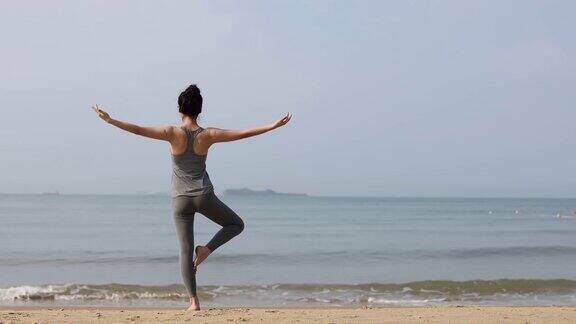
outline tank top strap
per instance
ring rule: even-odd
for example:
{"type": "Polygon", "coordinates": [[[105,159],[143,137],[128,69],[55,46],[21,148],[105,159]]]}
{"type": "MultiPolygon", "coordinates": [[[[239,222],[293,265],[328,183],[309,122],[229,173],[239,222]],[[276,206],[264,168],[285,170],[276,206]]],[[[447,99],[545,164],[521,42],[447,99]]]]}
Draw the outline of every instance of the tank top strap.
{"type": "Polygon", "coordinates": [[[197,135],[205,129],[201,127],[200,127],[194,130],[190,130],[190,129],[183,126],[180,127],[180,128],[185,131],[187,138],[187,145],[188,149],[192,149],[192,153],[193,151],[194,141],[197,135]]]}
{"type": "Polygon", "coordinates": [[[185,131],[187,135],[191,135],[195,136],[199,133],[205,129],[201,127],[199,127],[194,130],[190,130],[190,129],[184,126],[180,126],[180,130],[181,129],[185,131]]]}
{"type": "Polygon", "coordinates": [[[194,135],[195,137],[205,129],[201,127],[200,127],[193,131],[194,133],[194,135]]]}
{"type": "Polygon", "coordinates": [[[192,140],[196,140],[195,139],[198,135],[199,134],[204,130],[202,127],[200,127],[194,130],[189,130],[189,135],[192,140]]]}

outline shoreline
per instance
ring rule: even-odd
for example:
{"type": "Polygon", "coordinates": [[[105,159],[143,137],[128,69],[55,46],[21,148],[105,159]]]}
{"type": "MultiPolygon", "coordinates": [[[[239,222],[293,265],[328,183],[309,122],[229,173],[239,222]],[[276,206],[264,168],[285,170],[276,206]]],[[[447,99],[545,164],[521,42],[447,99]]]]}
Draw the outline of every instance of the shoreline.
{"type": "Polygon", "coordinates": [[[576,306],[516,306],[512,307],[502,306],[482,306],[392,307],[318,308],[211,308],[195,312],[186,312],[181,309],[165,308],[137,308],[103,307],[60,307],[22,306],[18,307],[0,306],[0,322],[19,323],[55,322],[60,323],[92,323],[96,322],[107,323],[155,323],[161,321],[167,321],[173,323],[185,323],[195,321],[206,323],[249,322],[268,323],[306,323],[310,322],[325,323],[436,323],[524,323],[528,322],[547,323],[576,323],[576,306]]]}
{"type": "MultiPolygon", "coordinates": [[[[366,309],[370,310],[379,309],[431,309],[454,308],[458,309],[463,308],[520,308],[568,308],[573,309],[576,313],[576,304],[572,305],[458,305],[418,306],[398,305],[376,306],[328,306],[324,307],[312,306],[242,306],[235,307],[231,306],[219,306],[203,307],[201,311],[214,310],[236,310],[240,309],[259,310],[267,310],[271,309],[282,310],[362,310],[366,309]]],[[[21,305],[0,305],[0,311],[13,310],[58,310],[62,309],[69,310],[123,310],[127,311],[132,310],[153,310],[180,311],[184,310],[184,307],[160,307],[138,306],[101,306],[79,305],[62,305],[57,304],[53,305],[33,305],[29,306],[21,305]]]]}

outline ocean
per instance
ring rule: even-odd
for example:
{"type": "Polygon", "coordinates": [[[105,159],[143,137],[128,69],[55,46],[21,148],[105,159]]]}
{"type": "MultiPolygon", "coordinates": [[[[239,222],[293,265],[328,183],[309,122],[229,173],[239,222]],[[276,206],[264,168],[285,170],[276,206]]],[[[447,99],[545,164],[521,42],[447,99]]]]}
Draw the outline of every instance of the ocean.
{"type": "MultiPolygon", "coordinates": [[[[244,219],[246,227],[244,232],[210,256],[198,271],[197,278],[201,302],[204,307],[265,307],[321,307],[467,305],[576,305],[576,199],[404,198],[250,196],[222,196],[223,200],[244,219]]],[[[1,194],[0,199],[0,305],[60,305],[185,307],[187,300],[179,271],[177,238],[172,220],[170,197],[163,195],[31,195],[1,194]]],[[[195,221],[195,244],[205,244],[219,227],[198,214],[195,221]]]]}

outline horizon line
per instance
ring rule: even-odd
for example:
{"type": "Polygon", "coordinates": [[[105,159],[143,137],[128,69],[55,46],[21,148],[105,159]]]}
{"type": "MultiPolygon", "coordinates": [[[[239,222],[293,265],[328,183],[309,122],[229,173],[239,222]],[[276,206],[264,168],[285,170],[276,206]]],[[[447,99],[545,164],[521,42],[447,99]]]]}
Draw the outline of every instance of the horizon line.
{"type": "MultiPolygon", "coordinates": [[[[576,199],[576,197],[564,196],[515,196],[511,195],[493,196],[489,196],[479,195],[475,196],[439,195],[368,195],[341,194],[331,195],[318,194],[320,195],[303,193],[301,194],[309,198],[397,198],[401,199],[406,198],[422,198],[445,199],[455,198],[456,199],[576,199]]],[[[51,192],[34,192],[30,193],[14,192],[0,192],[0,195],[8,195],[53,196],[128,196],[170,196],[170,192],[136,192],[114,193],[73,193],[51,192]]],[[[291,193],[278,192],[279,196],[285,194],[289,195],[294,194],[298,195],[302,193],[291,193]]],[[[216,195],[223,195],[222,191],[216,195]]],[[[230,196],[243,196],[241,195],[227,195],[230,196]]]]}

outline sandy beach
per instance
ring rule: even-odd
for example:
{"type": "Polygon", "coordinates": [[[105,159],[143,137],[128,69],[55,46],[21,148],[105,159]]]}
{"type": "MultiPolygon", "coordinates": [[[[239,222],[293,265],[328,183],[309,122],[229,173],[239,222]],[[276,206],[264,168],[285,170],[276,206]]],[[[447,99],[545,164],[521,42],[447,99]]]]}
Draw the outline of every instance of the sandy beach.
{"type": "Polygon", "coordinates": [[[0,308],[0,323],[149,323],[164,322],[177,323],[184,322],[207,323],[247,322],[268,323],[576,323],[576,307],[563,307],[551,306],[549,307],[451,307],[393,308],[307,309],[271,309],[249,308],[209,309],[191,313],[173,309],[67,308],[30,308],[26,307],[18,308],[0,308]]]}

